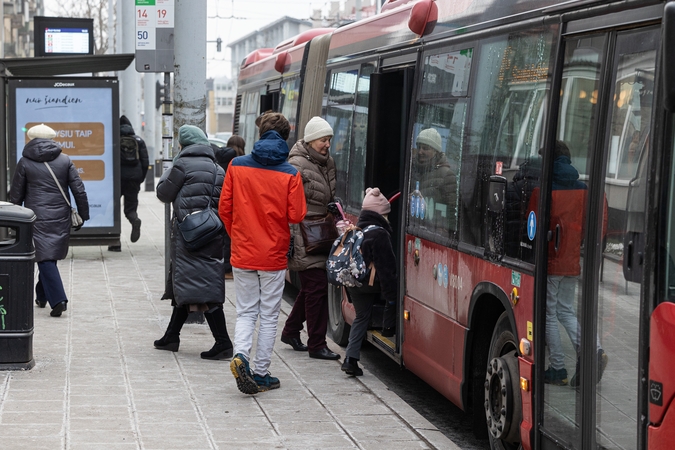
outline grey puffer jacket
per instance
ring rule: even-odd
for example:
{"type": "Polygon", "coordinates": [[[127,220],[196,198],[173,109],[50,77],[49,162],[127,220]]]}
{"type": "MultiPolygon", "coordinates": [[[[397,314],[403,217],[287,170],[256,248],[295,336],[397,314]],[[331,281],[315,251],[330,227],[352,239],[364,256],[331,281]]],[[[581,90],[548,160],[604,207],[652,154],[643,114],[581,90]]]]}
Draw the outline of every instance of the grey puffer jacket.
{"type": "MultiPolygon", "coordinates": [[[[323,156],[308,147],[304,140],[299,140],[290,151],[288,161],[301,173],[307,205],[307,212],[306,219],[325,215],[327,211],[326,207],[328,203],[333,201],[335,193],[336,173],[335,162],[330,155],[323,156]]],[[[325,265],[328,255],[306,255],[304,243],[298,224],[290,224],[293,241],[293,255],[289,261],[288,269],[296,271],[300,271],[312,268],[320,268],[325,270],[325,265]]]]}
{"type": "Polygon", "coordinates": [[[167,285],[164,298],[173,298],[176,305],[202,304],[224,304],[225,289],[224,278],[225,273],[223,235],[196,251],[189,251],[185,246],[182,236],[178,230],[178,220],[182,220],[187,214],[205,209],[208,204],[217,211],[219,199],[224,178],[224,170],[216,164],[213,150],[209,145],[195,144],[185,147],[174,160],[172,168],[163,174],[157,185],[157,198],[165,203],[172,202],[174,214],[172,221],[170,257],[171,263],[171,279],[167,281],[167,285]]]}
{"type": "Polygon", "coordinates": [[[15,204],[24,206],[33,210],[36,215],[33,232],[36,255],[35,262],[64,259],[67,255],[71,228],[70,209],[44,162],[49,164],[64,192],[68,196],[68,187],[73,194],[78,212],[84,221],[89,220],[89,206],[85,188],[72,161],[53,140],[37,138],[27,143],[23,150],[22,157],[17,164],[10,188],[10,201],[15,204]]]}

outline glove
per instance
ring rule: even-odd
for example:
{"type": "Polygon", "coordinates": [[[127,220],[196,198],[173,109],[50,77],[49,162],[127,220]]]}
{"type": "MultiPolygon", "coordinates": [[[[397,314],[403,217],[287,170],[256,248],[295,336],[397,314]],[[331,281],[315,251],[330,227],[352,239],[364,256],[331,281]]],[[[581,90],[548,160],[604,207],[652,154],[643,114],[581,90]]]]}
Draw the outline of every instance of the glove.
{"type": "Polygon", "coordinates": [[[79,231],[82,227],[82,225],[80,225],[76,227],[73,227],[73,231],[79,231]]]}
{"type": "Polygon", "coordinates": [[[337,206],[335,202],[331,202],[327,204],[327,211],[333,215],[334,216],[341,217],[341,215],[337,206]]]}

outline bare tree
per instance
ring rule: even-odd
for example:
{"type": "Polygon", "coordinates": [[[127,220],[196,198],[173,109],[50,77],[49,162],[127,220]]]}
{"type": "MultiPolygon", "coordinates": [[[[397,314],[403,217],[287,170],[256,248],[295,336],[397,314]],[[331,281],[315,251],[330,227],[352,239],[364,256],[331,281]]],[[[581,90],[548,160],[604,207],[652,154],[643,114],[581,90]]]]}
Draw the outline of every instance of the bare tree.
{"type": "Polygon", "coordinates": [[[84,18],[92,18],[94,29],[94,54],[105,54],[108,49],[108,6],[109,0],[54,0],[54,4],[53,8],[59,17],[84,18]]]}

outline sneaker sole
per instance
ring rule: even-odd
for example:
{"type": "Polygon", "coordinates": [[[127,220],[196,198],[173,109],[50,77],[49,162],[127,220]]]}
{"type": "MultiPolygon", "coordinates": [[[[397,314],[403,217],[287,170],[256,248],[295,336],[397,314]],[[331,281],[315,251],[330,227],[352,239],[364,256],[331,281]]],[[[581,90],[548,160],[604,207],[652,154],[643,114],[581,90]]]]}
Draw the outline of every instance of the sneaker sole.
{"type": "Polygon", "coordinates": [[[230,369],[236,381],[239,391],[245,394],[252,395],[260,392],[258,386],[246,369],[244,362],[238,358],[234,358],[230,364],[230,369]]]}
{"type": "Polygon", "coordinates": [[[258,385],[258,392],[264,392],[275,389],[279,389],[280,387],[280,383],[278,384],[273,384],[269,386],[263,385],[258,385]]]}

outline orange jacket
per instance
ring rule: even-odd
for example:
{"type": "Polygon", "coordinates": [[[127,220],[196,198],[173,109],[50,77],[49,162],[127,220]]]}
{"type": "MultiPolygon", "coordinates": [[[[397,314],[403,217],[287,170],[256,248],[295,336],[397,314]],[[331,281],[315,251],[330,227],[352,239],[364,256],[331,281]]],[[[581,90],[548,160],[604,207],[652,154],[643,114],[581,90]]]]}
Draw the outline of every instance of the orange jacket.
{"type": "Polygon", "coordinates": [[[231,263],[234,267],[251,270],[274,271],[286,269],[290,238],[289,223],[300,223],[304,218],[307,210],[301,174],[286,161],[289,152],[287,144],[276,131],[267,131],[255,145],[251,154],[235,158],[231,162],[225,178],[219,203],[219,214],[231,239],[231,263]]]}

